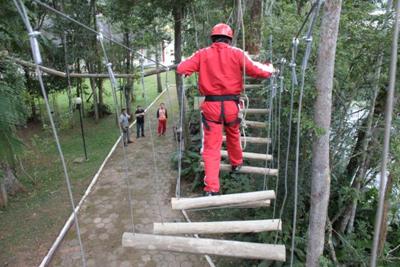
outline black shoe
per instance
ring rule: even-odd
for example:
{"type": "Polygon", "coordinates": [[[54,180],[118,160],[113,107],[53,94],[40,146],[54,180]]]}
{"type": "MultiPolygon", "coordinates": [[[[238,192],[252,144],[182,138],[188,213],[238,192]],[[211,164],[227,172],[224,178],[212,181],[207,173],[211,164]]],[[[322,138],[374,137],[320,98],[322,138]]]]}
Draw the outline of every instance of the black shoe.
{"type": "Polygon", "coordinates": [[[129,140],[128,142],[129,143],[127,144],[132,143],[134,142],[129,140]]]}
{"type": "Polygon", "coordinates": [[[219,195],[219,192],[211,192],[205,191],[204,196],[214,196],[219,195]]]}
{"type": "Polygon", "coordinates": [[[240,170],[242,166],[242,164],[238,165],[232,165],[231,168],[231,173],[238,173],[240,170]]]}
{"type": "Polygon", "coordinates": [[[145,135],[142,135],[142,137],[145,137],[145,135]]]}

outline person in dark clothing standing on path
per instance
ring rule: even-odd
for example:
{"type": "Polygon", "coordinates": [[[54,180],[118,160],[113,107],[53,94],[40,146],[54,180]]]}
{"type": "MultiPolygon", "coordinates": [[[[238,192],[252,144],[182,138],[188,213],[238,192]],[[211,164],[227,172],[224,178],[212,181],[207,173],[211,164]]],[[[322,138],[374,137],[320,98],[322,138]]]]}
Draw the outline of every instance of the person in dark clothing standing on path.
{"type": "Polygon", "coordinates": [[[135,137],[139,138],[140,136],[145,137],[144,132],[144,119],[145,111],[141,106],[137,106],[137,108],[135,112],[136,120],[137,132],[137,136],[135,137]]]}
{"type": "Polygon", "coordinates": [[[162,104],[161,102],[160,106],[157,111],[158,127],[158,136],[165,135],[166,129],[166,125],[168,116],[167,111],[163,102],[162,104]]]}
{"type": "Polygon", "coordinates": [[[130,139],[129,127],[129,123],[130,115],[128,115],[125,108],[124,107],[121,111],[121,114],[119,120],[120,126],[122,130],[123,136],[122,134],[123,143],[124,141],[124,146],[127,146],[129,142],[130,143],[133,143],[130,139]]]}

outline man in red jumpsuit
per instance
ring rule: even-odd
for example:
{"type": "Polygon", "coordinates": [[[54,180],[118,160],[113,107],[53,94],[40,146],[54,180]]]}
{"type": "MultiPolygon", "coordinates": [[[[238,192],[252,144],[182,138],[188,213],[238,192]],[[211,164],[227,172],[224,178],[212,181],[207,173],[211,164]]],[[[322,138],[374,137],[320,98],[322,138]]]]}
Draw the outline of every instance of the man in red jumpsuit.
{"type": "Polygon", "coordinates": [[[238,118],[239,106],[239,99],[243,86],[243,72],[255,78],[269,78],[275,70],[271,64],[267,65],[252,61],[248,55],[244,53],[241,49],[231,46],[233,31],[228,25],[221,23],[214,26],[211,33],[212,45],[206,48],[198,50],[189,58],[179,64],[177,68],[177,73],[188,76],[195,72],[199,72],[199,88],[201,95],[205,96],[205,101],[201,104],[201,108],[203,129],[203,137],[202,156],[205,166],[205,177],[204,179],[206,195],[217,195],[220,189],[219,178],[219,172],[221,156],[222,134],[223,127],[225,128],[228,153],[233,172],[238,172],[243,162],[241,143],[240,140],[240,119],[238,118]]]}

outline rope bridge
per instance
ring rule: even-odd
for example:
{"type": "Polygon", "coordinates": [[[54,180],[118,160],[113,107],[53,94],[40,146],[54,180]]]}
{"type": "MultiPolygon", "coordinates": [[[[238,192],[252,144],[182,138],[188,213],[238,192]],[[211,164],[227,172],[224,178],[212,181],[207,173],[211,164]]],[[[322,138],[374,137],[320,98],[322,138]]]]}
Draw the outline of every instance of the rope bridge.
{"type": "MultiPolygon", "coordinates": [[[[315,0],[294,39],[285,57],[291,56],[288,66],[290,72],[287,76],[285,70],[287,58],[278,59],[279,73],[270,79],[269,84],[248,84],[244,69],[243,74],[244,85],[243,100],[246,106],[243,110],[242,139],[244,150],[243,156],[250,161],[264,162],[264,167],[244,166],[239,172],[263,176],[263,188],[259,191],[213,196],[191,198],[181,197],[181,182],[183,147],[183,140],[176,140],[178,155],[178,172],[175,197],[171,199],[171,209],[181,210],[188,223],[174,223],[165,221],[160,206],[159,192],[157,191],[157,198],[161,222],[153,224],[153,234],[135,233],[132,201],[134,197],[129,189],[131,184],[127,173],[128,167],[127,152],[121,138],[121,146],[123,150],[124,171],[123,178],[127,182],[131,225],[132,231],[124,233],[122,237],[122,246],[148,250],[161,250],[205,255],[210,266],[215,266],[209,255],[215,255],[254,259],[281,261],[286,261],[286,247],[278,242],[279,233],[282,229],[281,217],[285,210],[288,193],[288,165],[293,131],[292,126],[295,90],[299,90],[297,112],[295,145],[294,206],[292,222],[292,232],[290,252],[290,266],[294,265],[294,258],[297,217],[300,140],[302,105],[306,74],[312,49],[313,33],[323,0],[315,0]],[[287,144],[283,169],[284,189],[282,205],[278,213],[275,200],[273,207],[273,219],[241,221],[192,222],[186,211],[228,208],[252,208],[269,207],[280,191],[279,181],[281,134],[281,122],[282,96],[286,91],[285,79],[290,76],[290,99],[287,144]],[[266,244],[206,238],[200,238],[197,234],[252,233],[265,232],[276,231],[274,244],[266,244]],[[246,91],[268,87],[268,99],[262,108],[250,108],[246,91]],[[246,128],[267,128],[267,136],[247,136],[246,128]],[[247,142],[266,146],[264,154],[245,150],[247,142]],[[305,49],[300,68],[300,80],[297,75],[298,70],[297,66],[298,50],[300,44],[305,44],[305,49]],[[250,121],[245,118],[250,114],[266,115],[266,121],[250,121]],[[268,190],[267,176],[277,176],[275,190],[268,190]],[[308,26],[304,38],[299,37],[308,22],[308,26]],[[185,237],[175,236],[184,234],[194,235],[194,237],[185,237]]],[[[115,111],[118,117],[120,109],[116,94],[117,84],[116,77],[131,77],[131,74],[115,74],[104,43],[105,39],[138,55],[140,60],[140,79],[144,97],[147,103],[147,98],[144,82],[145,76],[169,70],[175,67],[161,64],[162,69],[145,73],[143,63],[146,56],[101,33],[38,0],[32,0],[37,4],[78,25],[96,35],[103,52],[107,74],[82,74],[66,73],[50,69],[42,66],[42,59],[37,39],[40,34],[32,29],[24,6],[21,0],[12,0],[23,20],[29,35],[34,64],[20,60],[14,60],[18,63],[35,69],[44,98],[55,140],[63,167],[71,204],[81,254],[82,266],[86,266],[85,251],[80,235],[79,223],[67,169],[57,132],[52,116],[42,77],[44,72],[62,77],[98,77],[110,79],[115,111]]],[[[150,120],[148,124],[152,151],[152,163],[154,170],[154,178],[157,190],[161,175],[159,171],[153,134],[153,126],[150,120]]],[[[245,48],[245,38],[243,14],[245,9],[244,2],[238,1],[237,11],[238,17],[237,22],[242,32],[242,44],[245,48]]],[[[181,91],[179,123],[178,132],[183,133],[185,89],[182,85],[181,91]]],[[[273,62],[272,35],[269,39],[270,61],[273,62]]],[[[165,83],[169,101],[171,101],[167,75],[165,83]]],[[[230,165],[221,164],[221,171],[230,171],[230,165]]],[[[221,157],[227,157],[227,151],[221,150],[221,157]]],[[[46,258],[41,265],[47,265],[50,259],[46,258]]],[[[198,46],[198,36],[196,31],[196,45],[198,46]]],[[[232,19],[233,9],[229,20],[232,19]]],[[[195,17],[192,9],[192,16],[195,17]]]]}

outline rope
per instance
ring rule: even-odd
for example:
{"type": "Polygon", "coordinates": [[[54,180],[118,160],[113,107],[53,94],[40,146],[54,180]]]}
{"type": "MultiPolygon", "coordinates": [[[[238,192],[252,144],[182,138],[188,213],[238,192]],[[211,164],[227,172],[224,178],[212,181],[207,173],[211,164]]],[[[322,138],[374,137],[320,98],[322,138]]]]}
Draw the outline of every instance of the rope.
{"type": "Polygon", "coordinates": [[[299,167],[300,143],[301,120],[302,106],[303,96],[304,92],[305,78],[305,74],[312,47],[312,31],[315,25],[319,12],[321,5],[321,0],[316,0],[317,8],[313,13],[305,39],[307,43],[305,54],[303,58],[301,70],[301,81],[299,98],[297,122],[296,143],[296,154],[295,166],[294,189],[294,210],[293,215],[292,236],[291,249],[290,266],[293,267],[295,244],[295,240],[297,220],[298,189],[299,167]]]}
{"type": "MultiPolygon", "coordinates": [[[[247,111],[249,107],[249,99],[246,93],[246,86],[245,88],[246,80],[246,67],[245,62],[246,58],[245,51],[246,44],[245,37],[245,30],[243,14],[244,12],[242,4],[242,0],[239,0],[238,10],[238,14],[240,18],[240,27],[242,30],[242,35],[243,67],[243,72],[242,70],[243,79],[242,77],[243,83],[243,95],[246,101],[242,119],[241,121],[241,125],[243,138],[242,150],[246,149],[247,144],[247,140],[246,131],[247,127],[246,123],[247,111]]],[[[245,5],[245,2],[243,2],[243,5],[245,5]]]]}
{"type": "MultiPolygon", "coordinates": [[[[317,6],[318,2],[320,2],[320,0],[316,0],[310,9],[305,18],[301,26],[296,34],[294,38],[297,39],[298,39],[306,24],[310,16],[313,14],[314,10],[317,6]]],[[[289,47],[286,53],[284,58],[288,58],[288,56],[290,52],[290,48],[289,47]]]]}
{"type": "MultiPolygon", "coordinates": [[[[112,64],[109,60],[103,41],[103,35],[100,33],[97,37],[103,51],[105,63],[110,78],[110,82],[112,91],[112,93],[117,119],[119,122],[120,114],[120,110],[117,98],[116,90],[117,84],[112,68],[112,64]]],[[[135,232],[134,225],[133,207],[132,203],[131,182],[128,176],[128,171],[129,167],[126,149],[123,138],[123,133],[121,127],[118,126],[121,137],[121,144],[123,152],[124,172],[125,177],[124,177],[127,182],[128,192],[128,197],[130,212],[132,230],[133,234],[135,232]]],[[[128,138],[129,141],[129,135],[128,138]]]]}
{"type": "MultiPolygon", "coordinates": [[[[170,94],[168,79],[168,72],[166,72],[165,80],[165,84],[167,93],[167,97],[169,106],[172,107],[172,102],[170,94]]],[[[173,126],[174,124],[175,130],[176,130],[177,122],[176,124],[176,119],[173,111],[170,113],[171,119],[173,122],[173,126]]],[[[176,147],[178,147],[178,146],[177,131],[174,139],[176,147]]]]}
{"type": "Polygon", "coordinates": [[[385,196],[387,177],[387,164],[389,151],[390,139],[390,133],[392,121],[393,105],[394,94],[396,79],[397,56],[398,48],[399,25],[400,21],[400,1],[397,1],[396,10],[396,14],[394,24],[393,38],[392,45],[389,82],[388,90],[385,109],[385,121],[384,142],[383,146],[381,168],[380,179],[379,194],[378,209],[376,213],[374,232],[373,245],[371,255],[370,266],[375,267],[377,258],[379,239],[381,228],[385,196]]]}
{"type": "MultiPolygon", "coordinates": [[[[281,136],[281,102],[282,98],[281,97],[284,90],[284,68],[286,63],[286,59],[281,58],[281,68],[279,74],[280,85],[278,93],[278,104],[277,111],[278,109],[277,122],[277,132],[278,130],[277,137],[278,141],[276,142],[278,143],[277,147],[277,165],[278,173],[275,190],[277,196],[279,194],[278,193],[280,178],[279,172],[280,168],[280,156],[281,136]]],[[[274,201],[273,214],[273,218],[275,218],[276,210],[276,201],[274,201]]]]}
{"type": "Polygon", "coordinates": [[[72,192],[71,184],[64,156],[59,139],[56,127],[52,116],[50,107],[47,95],[42,76],[42,72],[39,67],[42,62],[40,48],[37,40],[38,32],[34,32],[32,28],[24,5],[21,0],[13,0],[14,3],[25,25],[29,35],[31,48],[33,57],[36,67],[36,72],[44,100],[54,137],[61,161],[66,182],[74,218],[80,250],[82,262],[82,266],[86,267],[86,263],[84,250],[83,245],[81,238],[79,223],[77,215],[75,211],[75,205],[74,198],[72,192]]]}
{"type": "MultiPolygon", "coordinates": [[[[155,147],[154,143],[153,130],[151,119],[149,119],[147,125],[148,123],[148,126],[152,148],[153,165],[154,169],[154,176],[156,184],[157,202],[158,207],[160,216],[161,218],[161,222],[164,223],[164,220],[162,211],[160,203],[161,203],[160,197],[161,195],[159,191],[160,185],[159,178],[160,176],[157,163],[155,147]]],[[[143,95],[145,103],[147,103],[147,96],[145,88],[144,79],[144,59],[145,59],[142,55],[140,59],[141,73],[141,82],[143,93],[143,95]]]]}
{"type": "MultiPolygon", "coordinates": [[[[271,139],[273,143],[274,138],[271,137],[272,127],[272,123],[271,123],[274,110],[273,107],[273,103],[275,95],[274,82],[275,84],[275,74],[273,74],[270,79],[270,94],[268,106],[269,106],[268,121],[268,126],[267,135],[272,138],[271,139]]],[[[272,41],[272,37],[271,34],[269,38],[270,54],[270,59],[271,65],[273,62],[273,56],[272,41]]],[[[264,174],[263,183],[263,190],[267,190],[267,174],[264,174]]],[[[268,142],[266,150],[266,155],[270,154],[270,148],[271,146],[268,142]]],[[[266,159],[265,164],[266,169],[270,164],[268,160],[266,159]]]]}
{"type": "Polygon", "coordinates": [[[183,139],[182,137],[184,133],[183,130],[184,107],[185,103],[184,104],[185,95],[185,91],[184,84],[182,81],[181,86],[182,87],[178,89],[181,93],[181,97],[180,101],[181,105],[180,106],[179,127],[177,132],[178,133],[179,141],[178,139],[179,144],[178,157],[178,173],[176,185],[176,190],[175,194],[177,198],[180,198],[181,194],[181,181],[182,165],[182,161],[184,145],[183,139]]]}
{"type": "MultiPolygon", "coordinates": [[[[141,53],[127,46],[122,43],[115,40],[111,37],[107,36],[103,36],[102,34],[101,32],[97,31],[83,23],[69,16],[63,12],[56,9],[38,0],[31,0],[34,2],[48,10],[49,10],[66,19],[80,26],[93,33],[97,35],[97,36],[102,35],[104,39],[105,39],[126,49],[146,59],[155,63],[156,63],[158,62],[157,61],[151,58],[146,57],[141,53]]],[[[158,64],[167,69],[169,67],[161,63],[158,63],[158,64]]]]}

